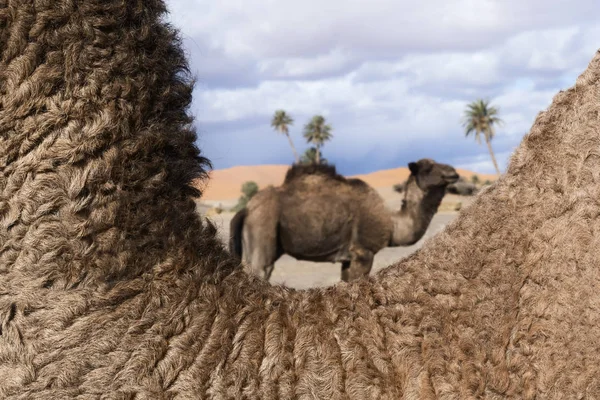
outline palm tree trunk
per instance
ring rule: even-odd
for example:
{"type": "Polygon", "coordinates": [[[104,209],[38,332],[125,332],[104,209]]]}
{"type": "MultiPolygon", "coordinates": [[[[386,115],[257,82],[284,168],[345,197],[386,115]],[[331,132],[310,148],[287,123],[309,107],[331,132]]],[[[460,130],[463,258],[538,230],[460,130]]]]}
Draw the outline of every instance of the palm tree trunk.
{"type": "Polygon", "coordinates": [[[315,160],[316,158],[316,164],[320,164],[320,147],[318,146],[316,146],[316,155],[315,160]]]}
{"type": "Polygon", "coordinates": [[[489,152],[492,159],[492,161],[498,175],[499,175],[500,177],[501,173],[498,166],[493,150],[492,151],[491,141],[486,138],[486,143],[488,147],[489,152]]]}
{"type": "Polygon", "coordinates": [[[300,158],[299,160],[299,156],[296,150],[292,140],[288,133],[286,133],[286,134],[294,155],[296,165],[297,164],[299,164],[300,158]]]}

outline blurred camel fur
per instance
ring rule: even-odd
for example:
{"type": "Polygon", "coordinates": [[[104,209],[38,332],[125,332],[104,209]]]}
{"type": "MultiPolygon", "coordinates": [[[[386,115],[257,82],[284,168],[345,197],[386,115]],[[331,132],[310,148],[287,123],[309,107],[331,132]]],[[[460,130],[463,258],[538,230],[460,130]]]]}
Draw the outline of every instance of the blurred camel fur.
{"type": "Polygon", "coordinates": [[[371,187],[359,179],[347,179],[337,174],[333,166],[323,165],[295,165],[290,168],[281,187],[269,187],[256,194],[244,209],[238,212],[231,221],[230,252],[244,261],[252,272],[268,280],[273,270],[275,261],[284,254],[288,254],[299,260],[342,262],[341,278],[346,282],[369,274],[375,253],[387,246],[406,246],[416,243],[425,233],[444,196],[447,185],[457,181],[458,175],[454,168],[426,159],[409,163],[410,175],[406,184],[405,196],[400,210],[396,212],[388,210],[381,196],[371,187]]]}
{"type": "Polygon", "coordinates": [[[413,255],[371,276],[321,289],[295,290],[273,285],[243,271],[216,237],[215,228],[198,217],[193,197],[199,193],[191,184],[208,166],[197,150],[189,113],[192,86],[181,45],[173,29],[165,21],[164,1],[81,0],[0,1],[0,399],[231,399],[347,399],[600,399],[600,108],[600,53],[572,88],[557,95],[548,111],[541,113],[513,156],[505,176],[476,197],[455,221],[413,255]]]}

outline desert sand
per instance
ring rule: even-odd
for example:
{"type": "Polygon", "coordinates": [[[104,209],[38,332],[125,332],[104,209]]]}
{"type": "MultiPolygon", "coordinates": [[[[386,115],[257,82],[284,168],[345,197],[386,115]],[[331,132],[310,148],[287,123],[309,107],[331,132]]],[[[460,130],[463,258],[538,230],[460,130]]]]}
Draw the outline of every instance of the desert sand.
{"type": "MultiPolygon", "coordinates": [[[[274,284],[280,284],[299,289],[329,286],[340,281],[341,263],[317,263],[297,260],[285,254],[276,263],[270,282],[274,284]]],[[[424,242],[440,231],[457,216],[457,212],[439,212],[434,217],[424,237],[414,245],[406,247],[386,248],[375,255],[372,273],[386,267],[407,256],[422,246],[424,242]]],[[[208,217],[218,228],[219,235],[225,244],[229,242],[229,222],[234,214],[229,212],[208,217]]]]}

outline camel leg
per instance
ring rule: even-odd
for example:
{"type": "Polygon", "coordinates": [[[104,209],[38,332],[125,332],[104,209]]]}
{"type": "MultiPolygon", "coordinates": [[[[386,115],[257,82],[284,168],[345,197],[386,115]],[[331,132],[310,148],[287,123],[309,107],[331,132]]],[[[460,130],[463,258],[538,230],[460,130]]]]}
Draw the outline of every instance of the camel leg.
{"type": "Polygon", "coordinates": [[[276,251],[270,244],[249,247],[247,263],[249,265],[251,273],[252,273],[258,276],[262,276],[265,280],[269,280],[273,270],[276,257],[276,251]]]}
{"type": "Polygon", "coordinates": [[[349,271],[351,263],[350,261],[343,261],[342,264],[341,273],[341,277],[342,281],[346,281],[346,283],[349,279],[348,280],[349,275],[349,271]]]}
{"type": "Polygon", "coordinates": [[[360,278],[360,277],[368,275],[372,267],[374,256],[372,252],[364,250],[357,250],[352,253],[352,260],[348,262],[349,261],[342,262],[342,269],[341,280],[348,282],[360,278]]]}
{"type": "Polygon", "coordinates": [[[243,230],[242,239],[243,257],[247,270],[254,275],[263,277],[265,280],[269,280],[273,270],[275,261],[278,258],[276,242],[274,238],[259,229],[253,229],[251,225],[246,225],[243,230]]]}
{"type": "Polygon", "coordinates": [[[272,263],[264,267],[264,276],[265,280],[269,281],[274,268],[274,263],[272,263]]]}

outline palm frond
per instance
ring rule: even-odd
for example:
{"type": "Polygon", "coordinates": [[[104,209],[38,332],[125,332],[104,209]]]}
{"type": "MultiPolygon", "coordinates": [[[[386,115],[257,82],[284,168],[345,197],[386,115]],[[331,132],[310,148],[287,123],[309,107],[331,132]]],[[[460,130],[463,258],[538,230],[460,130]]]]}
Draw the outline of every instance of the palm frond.
{"type": "Polygon", "coordinates": [[[330,125],[325,123],[325,119],[322,115],[317,115],[312,118],[310,122],[305,125],[303,135],[308,143],[312,143],[318,147],[322,146],[326,141],[330,140],[333,136],[331,132],[332,129],[330,125]]]}
{"type": "Polygon", "coordinates": [[[271,126],[276,130],[286,135],[289,131],[288,127],[293,124],[293,118],[287,114],[284,110],[277,110],[274,115],[271,121],[271,126]]]}
{"type": "Polygon", "coordinates": [[[465,136],[473,135],[478,143],[481,143],[481,134],[485,137],[486,141],[490,141],[494,137],[495,133],[494,127],[502,125],[503,121],[498,116],[499,112],[498,108],[490,105],[489,100],[478,99],[468,104],[465,111],[462,122],[462,125],[465,129],[465,136]]]}

